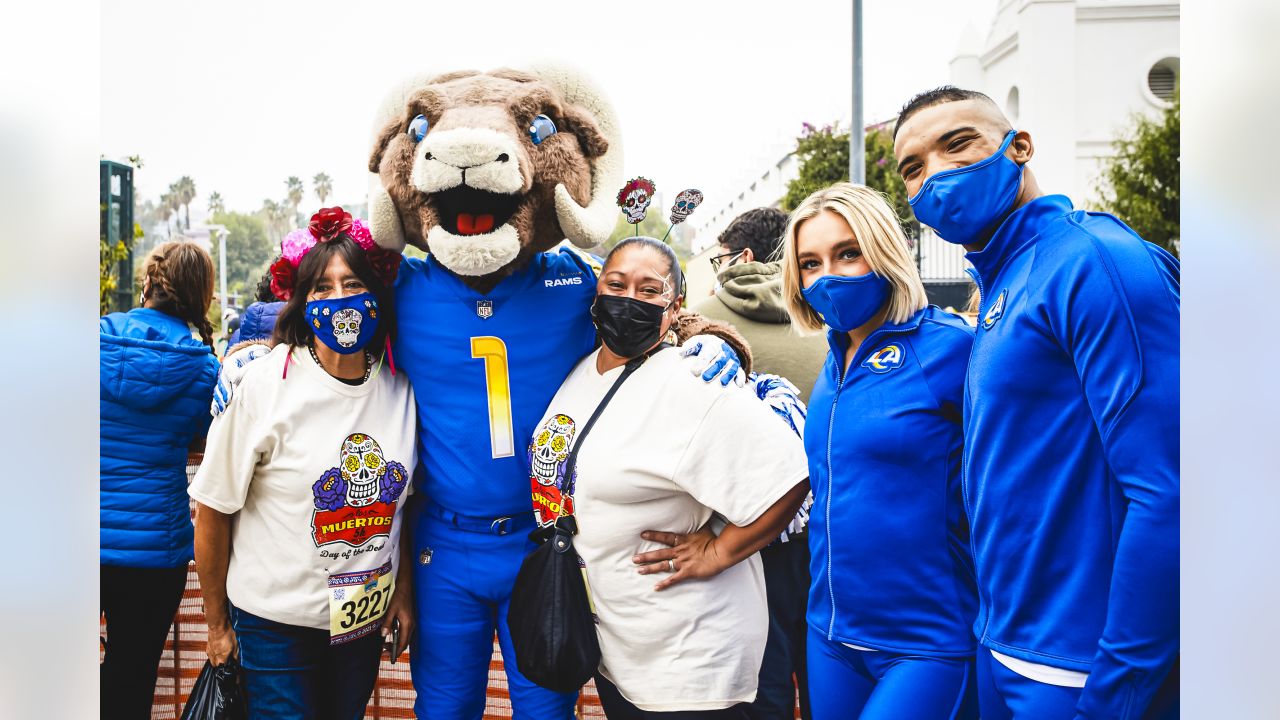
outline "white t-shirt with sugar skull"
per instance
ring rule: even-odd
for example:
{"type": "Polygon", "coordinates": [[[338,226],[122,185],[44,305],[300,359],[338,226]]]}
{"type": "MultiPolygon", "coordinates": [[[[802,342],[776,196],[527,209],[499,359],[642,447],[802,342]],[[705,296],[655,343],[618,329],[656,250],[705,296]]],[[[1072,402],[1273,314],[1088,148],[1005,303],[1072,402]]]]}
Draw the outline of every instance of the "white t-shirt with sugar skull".
{"type": "MultiPolygon", "coordinates": [[[[226,411],[211,425],[203,461],[188,491],[196,501],[233,517],[226,594],[235,607],[280,623],[331,630],[331,598],[352,591],[333,582],[373,586],[380,575],[397,572],[403,505],[412,489],[410,480],[416,460],[416,414],[408,377],[378,366],[368,381],[354,386],[340,382],[318,366],[305,348],[295,348],[285,369],[289,347],[281,344],[249,366],[226,411]]],[[[367,625],[359,628],[362,635],[377,628],[367,625]]]]}
{"type": "Polygon", "coordinates": [[[785,422],[748,390],[705,383],[691,373],[674,348],[657,352],[623,383],[588,435],[578,455],[575,477],[565,483],[565,462],[583,427],[624,368],[598,374],[595,351],[576,365],[553,399],[528,447],[534,508],[541,523],[550,523],[562,510],[575,515],[579,530],[574,544],[586,566],[602,654],[601,671],[629,701],[645,711],[713,710],[753,700],[768,629],[767,603],[761,562],[757,554],[710,579],[687,581],[660,592],[652,590],[661,575],[639,575],[631,556],[666,546],[640,539],[644,529],[688,533],[702,527],[716,513],[738,526],[750,524],[809,474],[802,442],[785,422]]]}

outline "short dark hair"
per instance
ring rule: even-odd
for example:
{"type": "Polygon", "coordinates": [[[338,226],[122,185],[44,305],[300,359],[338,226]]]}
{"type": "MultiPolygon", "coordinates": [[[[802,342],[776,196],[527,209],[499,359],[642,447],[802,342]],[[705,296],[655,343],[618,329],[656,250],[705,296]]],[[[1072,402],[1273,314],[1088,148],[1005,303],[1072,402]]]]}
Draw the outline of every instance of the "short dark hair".
{"type": "Polygon", "coordinates": [[[749,247],[756,261],[765,262],[777,255],[783,239],[787,223],[787,216],[779,210],[771,207],[763,207],[750,210],[735,218],[718,237],[718,243],[737,253],[749,247]]]}
{"type": "Polygon", "coordinates": [[[672,276],[674,286],[676,290],[673,300],[677,297],[683,296],[685,291],[684,278],[677,255],[671,247],[658,239],[646,236],[629,236],[622,240],[610,250],[605,260],[606,265],[611,257],[623,248],[632,245],[640,245],[654,250],[664,255],[669,263],[668,269],[672,276]]]}
{"type": "Polygon", "coordinates": [[[893,137],[895,141],[899,128],[915,113],[926,108],[951,102],[980,99],[995,105],[994,101],[988,96],[981,92],[958,88],[951,85],[945,85],[917,94],[906,103],[900,111],[894,124],[893,137]]]}
{"type": "Polygon", "coordinates": [[[384,351],[386,341],[394,338],[395,313],[394,308],[394,292],[376,274],[364,250],[345,233],[333,240],[319,243],[306,254],[297,268],[292,295],[281,310],[274,331],[274,342],[297,346],[310,346],[314,339],[314,332],[305,317],[307,297],[327,267],[333,255],[339,255],[377,300],[378,320],[375,333],[367,348],[374,358],[379,358],[384,351]]]}

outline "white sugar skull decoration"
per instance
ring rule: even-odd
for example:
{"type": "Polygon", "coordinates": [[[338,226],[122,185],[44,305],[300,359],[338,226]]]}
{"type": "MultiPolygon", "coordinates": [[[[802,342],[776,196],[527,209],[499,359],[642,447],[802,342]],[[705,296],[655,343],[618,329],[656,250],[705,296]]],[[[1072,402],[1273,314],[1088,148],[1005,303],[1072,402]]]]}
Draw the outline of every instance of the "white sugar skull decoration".
{"type": "Polygon", "coordinates": [[[531,454],[531,465],[534,476],[541,485],[553,485],[557,477],[557,467],[568,458],[576,427],[573,420],[566,415],[558,414],[548,420],[541,431],[535,438],[531,454]]]}
{"type": "Polygon", "coordinates": [[[643,220],[656,190],[655,184],[651,181],[642,177],[637,177],[627,182],[619,192],[616,201],[630,224],[638,224],[643,220]]]}
{"type": "Polygon", "coordinates": [[[670,221],[672,225],[685,221],[690,214],[701,204],[704,198],[703,193],[695,189],[687,189],[680,192],[677,196],[671,210],[670,221]]]}
{"type": "Polygon", "coordinates": [[[362,317],[361,313],[354,309],[346,308],[335,312],[331,319],[336,340],[343,347],[352,347],[356,343],[359,336],[362,317]]]}
{"type": "Polygon", "coordinates": [[[339,466],[342,477],[346,483],[346,496],[347,504],[352,507],[363,507],[375,502],[379,495],[379,482],[386,469],[386,461],[376,440],[366,434],[356,433],[348,436],[343,442],[339,466]]]}

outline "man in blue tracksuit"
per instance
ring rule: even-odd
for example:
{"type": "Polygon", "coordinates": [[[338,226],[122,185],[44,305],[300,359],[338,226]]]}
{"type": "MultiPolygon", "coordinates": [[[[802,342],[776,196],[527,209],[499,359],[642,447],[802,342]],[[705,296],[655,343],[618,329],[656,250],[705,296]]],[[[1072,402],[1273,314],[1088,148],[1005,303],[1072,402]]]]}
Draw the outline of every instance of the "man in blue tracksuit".
{"type": "Polygon", "coordinates": [[[966,379],[964,483],[981,604],[974,628],[980,645],[978,675],[982,718],[1176,718],[1178,635],[1179,477],[1179,264],[1168,252],[1146,242],[1113,216],[1075,210],[1064,195],[1043,195],[1028,164],[1035,150],[1028,132],[1014,131],[992,100],[979,93],[946,87],[917,96],[899,113],[894,152],[917,218],[950,242],[965,245],[981,294],[977,333],[966,379]]]}

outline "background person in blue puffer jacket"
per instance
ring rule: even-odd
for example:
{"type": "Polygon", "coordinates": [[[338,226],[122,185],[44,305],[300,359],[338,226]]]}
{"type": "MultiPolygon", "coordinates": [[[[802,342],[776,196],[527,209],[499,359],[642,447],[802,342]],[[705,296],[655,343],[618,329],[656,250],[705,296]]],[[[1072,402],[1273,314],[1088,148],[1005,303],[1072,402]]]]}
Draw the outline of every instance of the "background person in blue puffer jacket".
{"type": "Polygon", "coordinates": [[[240,325],[230,337],[227,345],[228,349],[243,341],[262,340],[269,340],[272,336],[279,313],[286,303],[276,297],[270,288],[271,276],[269,270],[260,280],[256,288],[256,301],[246,309],[240,321],[240,325]]]}
{"type": "Polygon", "coordinates": [[[107,648],[101,668],[101,716],[117,719],[149,718],[158,664],[167,632],[181,598],[194,548],[185,470],[188,450],[194,440],[203,439],[211,420],[208,409],[219,365],[212,351],[212,328],[206,316],[213,297],[213,266],[209,255],[196,244],[172,242],[158,245],[144,263],[142,307],[100,319],[100,605],[107,622],[107,648]],[[196,326],[204,342],[193,338],[191,326],[196,326]]]}

